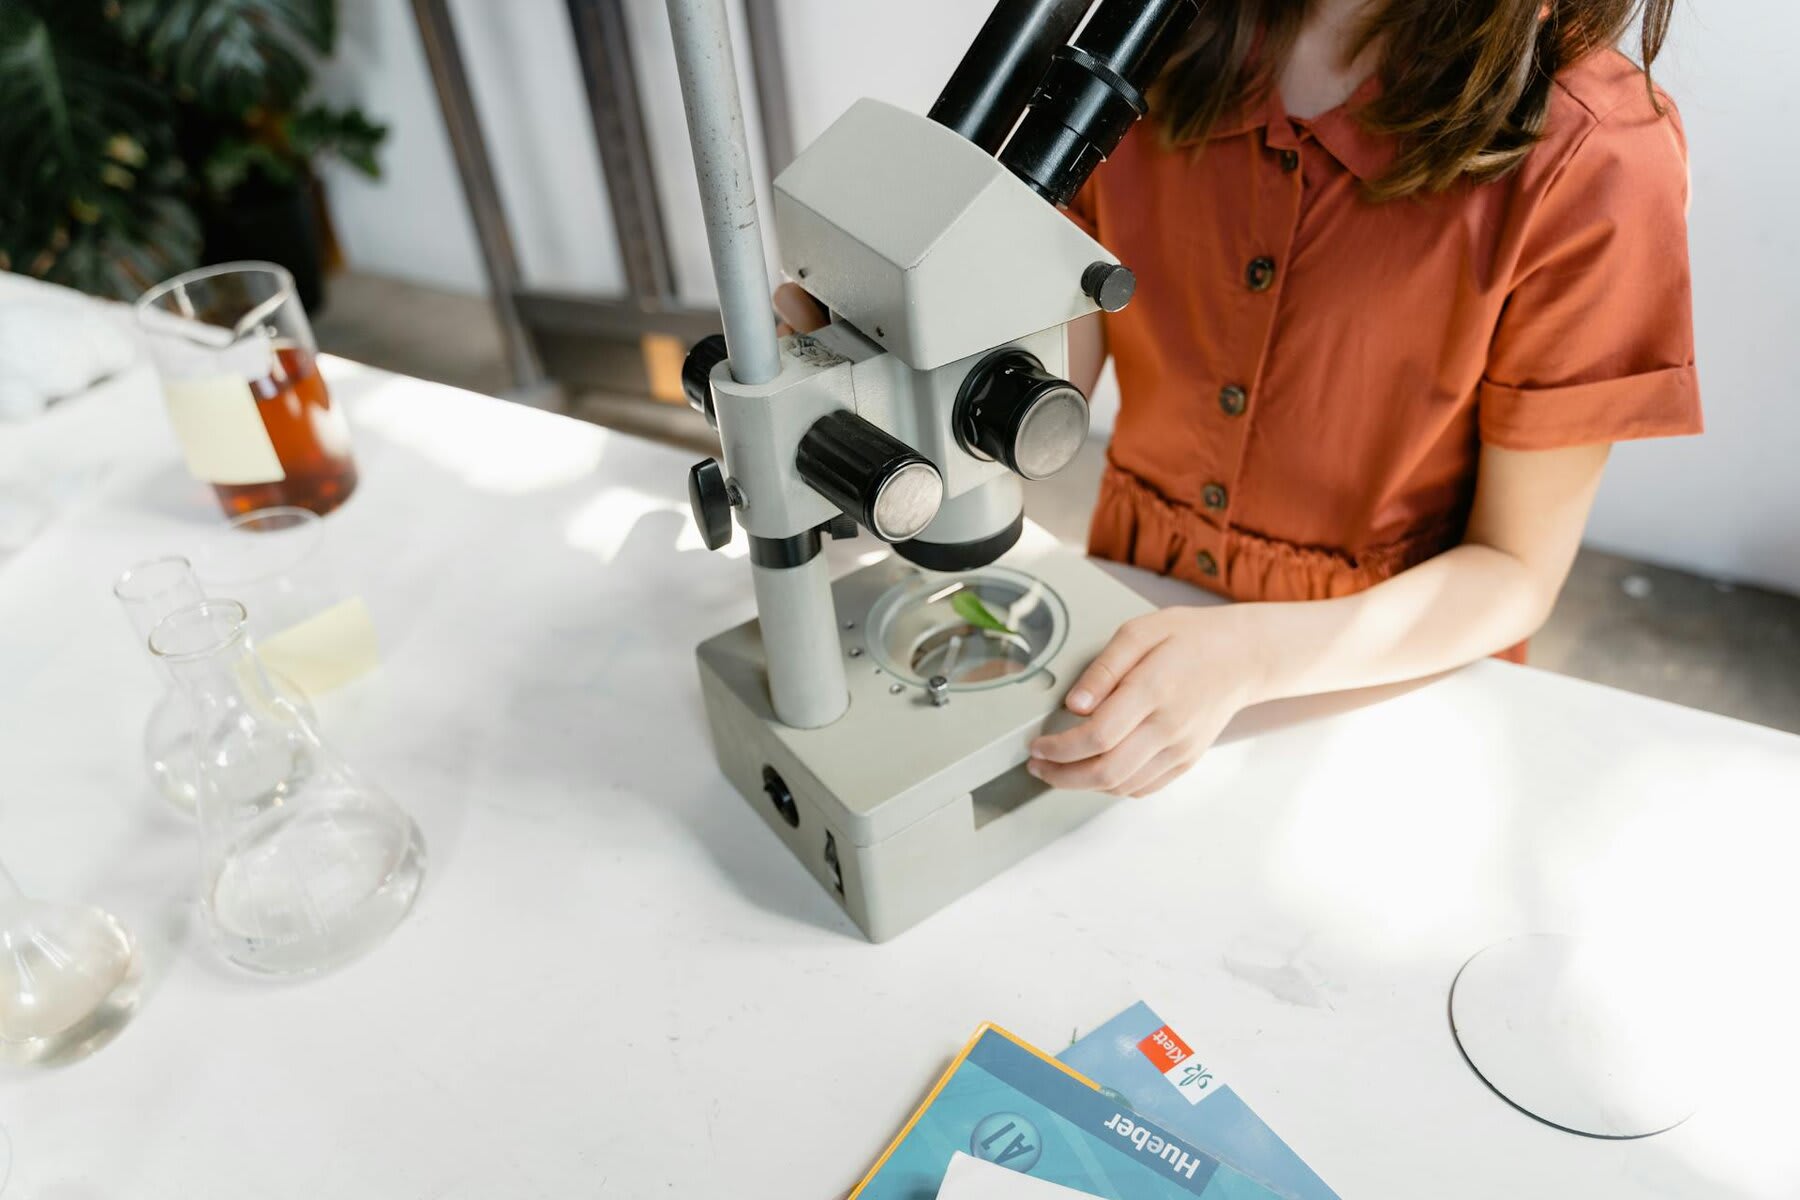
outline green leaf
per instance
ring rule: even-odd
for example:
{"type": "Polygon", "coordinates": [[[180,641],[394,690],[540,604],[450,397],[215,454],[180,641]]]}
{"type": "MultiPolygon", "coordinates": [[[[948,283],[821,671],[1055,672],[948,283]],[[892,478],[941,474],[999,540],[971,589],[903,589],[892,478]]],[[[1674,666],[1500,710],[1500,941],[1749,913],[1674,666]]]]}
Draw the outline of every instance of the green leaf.
{"type": "Polygon", "coordinates": [[[954,611],[966,621],[980,629],[1017,636],[1019,632],[1009,627],[991,611],[979,595],[970,589],[965,588],[951,596],[951,605],[954,611]]]}
{"type": "Polygon", "coordinates": [[[120,29],[154,69],[164,75],[180,93],[214,114],[244,117],[257,108],[284,110],[296,104],[311,82],[309,55],[329,55],[337,33],[335,0],[118,0],[120,29]]]}
{"type": "Polygon", "coordinates": [[[334,155],[370,178],[380,178],[380,166],[375,153],[388,134],[388,127],[355,108],[336,110],[323,106],[312,106],[296,114],[287,126],[287,138],[292,149],[302,160],[309,161],[329,155],[334,155]]]}
{"type": "Polygon", "coordinates": [[[264,143],[235,137],[223,137],[216,143],[200,169],[209,190],[216,200],[224,201],[254,173],[278,185],[291,185],[298,177],[298,171],[293,160],[264,143]]]}
{"type": "Polygon", "coordinates": [[[171,111],[166,97],[145,81],[142,66],[121,38],[112,6],[104,0],[0,0],[0,160],[7,174],[0,191],[0,257],[10,268],[106,295],[129,299],[159,278],[192,265],[199,247],[197,224],[179,196],[184,174],[173,147],[171,111]]]}
{"type": "Polygon", "coordinates": [[[101,218],[90,225],[70,226],[67,242],[40,277],[93,294],[131,301],[155,282],[198,265],[201,242],[200,225],[189,207],[171,195],[160,195],[125,212],[103,209],[101,218]]]}

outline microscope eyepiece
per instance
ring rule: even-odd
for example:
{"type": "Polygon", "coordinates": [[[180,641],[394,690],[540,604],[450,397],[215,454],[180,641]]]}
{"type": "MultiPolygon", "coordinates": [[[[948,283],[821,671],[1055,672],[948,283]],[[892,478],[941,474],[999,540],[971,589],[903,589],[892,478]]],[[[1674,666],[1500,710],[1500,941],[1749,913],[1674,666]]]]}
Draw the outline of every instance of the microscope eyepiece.
{"type": "Polygon", "coordinates": [[[990,154],[997,153],[1018,120],[1055,53],[1067,42],[1091,5],[1092,0],[998,0],[988,18],[928,114],[932,120],[949,127],[990,154]]]}
{"type": "Polygon", "coordinates": [[[1000,156],[1001,162],[1056,206],[1068,205],[1094,169],[1116,149],[1131,125],[1148,110],[1145,94],[1198,14],[1198,0],[1103,0],[1074,44],[1058,50],[1031,100],[1029,109],[1000,156]]]}

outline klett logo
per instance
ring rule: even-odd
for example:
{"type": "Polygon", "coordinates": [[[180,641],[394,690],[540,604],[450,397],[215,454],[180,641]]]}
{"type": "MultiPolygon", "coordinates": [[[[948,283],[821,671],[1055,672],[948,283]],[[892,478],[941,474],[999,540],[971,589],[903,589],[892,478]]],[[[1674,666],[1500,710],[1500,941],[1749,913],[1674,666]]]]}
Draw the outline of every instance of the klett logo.
{"type": "Polygon", "coordinates": [[[1212,1071],[1194,1057],[1192,1049],[1166,1024],[1138,1043],[1138,1048],[1155,1067],[1192,1104],[1197,1103],[1213,1090],[1217,1082],[1212,1071]]]}
{"type": "Polygon", "coordinates": [[[1115,1113],[1105,1124],[1104,1128],[1111,1130],[1130,1143],[1136,1151],[1158,1158],[1165,1163],[1176,1173],[1193,1180],[1202,1161],[1119,1113],[1115,1113]]]}

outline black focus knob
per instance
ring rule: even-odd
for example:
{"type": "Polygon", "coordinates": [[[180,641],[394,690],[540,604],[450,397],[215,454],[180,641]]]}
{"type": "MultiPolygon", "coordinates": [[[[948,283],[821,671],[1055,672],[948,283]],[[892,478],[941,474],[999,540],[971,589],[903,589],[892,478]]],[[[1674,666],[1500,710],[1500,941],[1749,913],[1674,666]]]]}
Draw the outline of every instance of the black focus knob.
{"type": "Polygon", "coordinates": [[[797,472],[814,489],[884,541],[899,542],[913,538],[933,520],[943,499],[943,480],[936,467],[922,455],[867,420],[847,410],[839,410],[817,419],[802,438],[796,456],[797,472]]]}
{"type": "Polygon", "coordinates": [[[998,461],[1027,480],[1037,480],[1056,474],[1072,460],[1087,435],[1089,415],[1086,399],[1077,387],[1048,373],[1034,355],[1015,347],[997,351],[978,364],[964,381],[955,409],[954,426],[960,443],[972,456],[998,461]]]}
{"type": "Polygon", "coordinates": [[[690,406],[703,415],[711,426],[718,427],[710,381],[714,368],[729,357],[723,334],[714,334],[703,338],[691,348],[683,364],[681,375],[683,391],[690,406]]]}
{"type": "Polygon", "coordinates": [[[1103,311],[1111,313],[1122,311],[1128,304],[1135,293],[1136,282],[1134,272],[1121,264],[1100,260],[1089,265],[1083,273],[1081,280],[1082,289],[1103,311]]]}
{"type": "Polygon", "coordinates": [[[708,458],[695,464],[690,470],[688,489],[691,510],[703,541],[708,549],[717,550],[728,544],[732,536],[732,507],[729,488],[722,467],[715,459],[708,458]]]}

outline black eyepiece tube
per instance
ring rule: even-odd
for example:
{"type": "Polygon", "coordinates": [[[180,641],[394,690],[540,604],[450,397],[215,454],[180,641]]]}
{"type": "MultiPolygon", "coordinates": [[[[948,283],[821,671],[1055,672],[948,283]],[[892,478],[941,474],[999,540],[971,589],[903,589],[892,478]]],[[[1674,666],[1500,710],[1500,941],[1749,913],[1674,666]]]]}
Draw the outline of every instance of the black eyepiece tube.
{"type": "Polygon", "coordinates": [[[1064,206],[1075,196],[1094,169],[1112,153],[1133,123],[1148,110],[1144,95],[1199,14],[1198,0],[1104,0],[1075,43],[1056,53],[1045,77],[1030,100],[1030,108],[999,159],[1054,205],[1064,206]]]}
{"type": "Polygon", "coordinates": [[[1050,64],[1053,54],[1064,46],[1094,0],[999,0],[929,113],[929,118],[948,127],[991,154],[998,153],[1050,64]]]}

